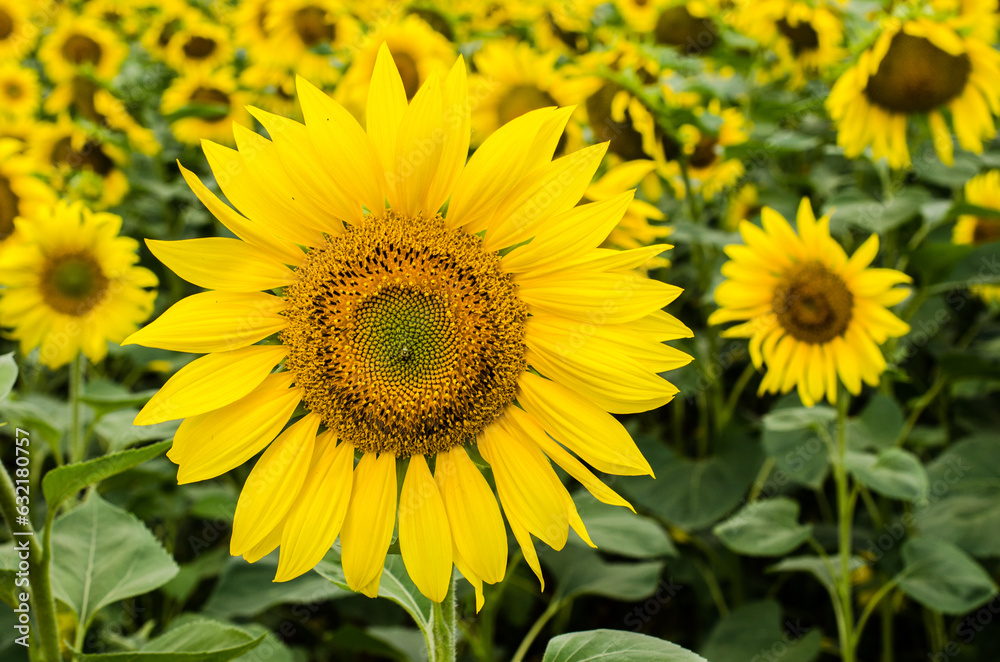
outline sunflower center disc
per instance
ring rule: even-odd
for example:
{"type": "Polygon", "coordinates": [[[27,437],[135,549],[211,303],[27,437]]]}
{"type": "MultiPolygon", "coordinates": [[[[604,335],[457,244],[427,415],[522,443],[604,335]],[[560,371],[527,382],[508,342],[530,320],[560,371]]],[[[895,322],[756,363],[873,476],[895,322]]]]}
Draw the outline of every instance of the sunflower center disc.
{"type": "Polygon", "coordinates": [[[939,107],[960,95],[965,88],[971,71],[971,62],[966,54],[955,56],[940,49],[924,38],[898,33],[893,38],[889,48],[876,73],[870,77],[864,93],[873,103],[889,111],[908,114],[927,112],[939,107]]]}
{"type": "Polygon", "coordinates": [[[50,155],[50,162],[56,166],[66,166],[75,170],[90,170],[103,177],[109,174],[114,168],[114,162],[103,152],[99,143],[89,140],[85,142],[81,150],[76,150],[72,145],[71,137],[66,137],[59,140],[54,147],[50,155]]]}
{"type": "Polygon", "coordinates": [[[61,313],[74,316],[83,316],[99,303],[107,290],[109,282],[95,258],[87,252],[80,252],[53,257],[44,267],[41,278],[41,289],[46,303],[55,310],[61,313]]]}
{"type": "Polygon", "coordinates": [[[209,38],[198,36],[193,36],[183,44],[183,49],[185,56],[192,59],[199,60],[207,58],[214,53],[217,47],[215,40],[209,38]]]}
{"type": "Polygon", "coordinates": [[[12,34],[14,25],[13,18],[6,12],[0,9],[0,39],[7,39],[12,34]]]}
{"type": "MultiPolygon", "coordinates": [[[[973,233],[973,243],[977,245],[996,241],[1000,240],[1000,220],[993,218],[977,218],[973,233]]],[[[3,219],[0,217],[0,226],[2,226],[3,219]]],[[[2,230],[0,230],[0,238],[2,238],[2,230]]]]}
{"type": "Polygon", "coordinates": [[[519,117],[528,112],[536,109],[559,105],[548,93],[532,85],[519,85],[511,88],[498,103],[497,114],[498,121],[501,126],[519,117]]]}
{"type": "Polygon", "coordinates": [[[654,36],[656,43],[676,47],[686,54],[691,55],[697,55],[711,48],[717,40],[718,28],[711,19],[695,17],[690,13],[685,5],[679,5],[664,10],[659,16],[654,31],[654,36]]]}
{"type": "Polygon", "coordinates": [[[307,6],[297,11],[294,15],[293,20],[294,28],[303,43],[308,47],[313,47],[324,41],[332,41],[335,37],[335,26],[327,21],[327,14],[323,8],[315,6],[307,6]]]}
{"type": "Polygon", "coordinates": [[[798,56],[804,52],[815,50],[819,47],[818,33],[808,22],[802,21],[793,26],[784,17],[776,22],[776,26],[779,32],[791,42],[792,51],[794,55],[798,56]]]}
{"type": "Polygon", "coordinates": [[[85,63],[96,64],[100,61],[102,54],[102,48],[96,41],[86,35],[78,34],[72,34],[64,43],[61,49],[63,56],[70,62],[77,65],[81,65],[85,63]]]}
{"type": "Polygon", "coordinates": [[[306,408],[320,416],[326,425],[364,452],[390,452],[401,458],[416,454],[432,454],[469,442],[514,400],[518,376],[525,370],[523,335],[526,311],[509,276],[501,270],[498,254],[483,252],[480,238],[446,228],[441,219],[405,218],[390,211],[380,217],[372,217],[311,251],[300,271],[300,280],[286,289],[288,325],[281,336],[289,351],[286,365],[304,391],[306,408]]]}
{"type": "Polygon", "coordinates": [[[812,344],[825,343],[844,333],[851,321],[853,310],[853,296],[841,278],[819,262],[804,262],[791,268],[776,288],[772,305],[781,326],[791,335],[800,341],[812,344]]]}
{"type": "Polygon", "coordinates": [[[13,220],[18,215],[19,205],[19,198],[11,188],[9,180],[0,175],[0,241],[2,241],[10,236],[14,230],[13,220]]]}

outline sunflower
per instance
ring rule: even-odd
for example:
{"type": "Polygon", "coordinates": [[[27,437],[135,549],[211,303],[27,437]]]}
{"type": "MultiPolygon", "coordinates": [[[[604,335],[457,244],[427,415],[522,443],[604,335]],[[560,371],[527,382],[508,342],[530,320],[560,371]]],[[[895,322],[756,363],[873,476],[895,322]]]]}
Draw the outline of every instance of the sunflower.
{"type": "Polygon", "coordinates": [[[996,132],[994,115],[1000,114],[1000,55],[990,44],[973,37],[962,36],[947,24],[923,18],[903,22],[894,18],[886,20],[884,28],[872,47],[862,53],[856,64],[837,79],[827,101],[827,107],[838,128],[838,143],[852,159],[870,145],[874,159],[887,158],[890,167],[901,168],[911,165],[906,132],[910,118],[926,117],[935,149],[940,159],[950,166],[953,162],[953,144],[944,113],[949,111],[960,146],[970,151],[981,152],[983,140],[992,138],[996,132]]]}
{"type": "Polygon", "coordinates": [[[844,53],[841,45],[844,30],[843,23],[833,2],[816,4],[799,0],[765,0],[761,2],[744,2],[740,4],[733,18],[733,24],[741,33],[772,49],[777,59],[765,76],[771,78],[789,75],[791,87],[801,88],[807,80],[827,70],[841,61],[844,53]]]}
{"type": "MultiPolygon", "coordinates": [[[[479,103],[472,113],[473,145],[477,145],[501,126],[529,111],[545,107],[577,105],[602,85],[601,79],[593,76],[566,75],[566,69],[557,69],[555,64],[560,55],[555,52],[539,53],[526,43],[510,41],[488,42],[472,59],[478,74],[470,80],[470,92],[479,103]]],[[[568,125],[568,139],[571,147],[578,147],[582,142],[578,123],[572,122],[568,125]]],[[[575,115],[586,115],[581,107],[575,115]]]]}
{"type": "Polygon", "coordinates": [[[275,0],[246,0],[236,6],[234,16],[234,35],[238,44],[244,46],[252,59],[268,42],[270,35],[267,25],[270,8],[275,0]]]}
{"type": "Polygon", "coordinates": [[[295,67],[298,72],[308,76],[319,84],[327,84],[336,81],[339,74],[333,55],[349,47],[355,47],[360,40],[360,28],[356,20],[349,13],[345,4],[338,0],[287,0],[280,2],[273,2],[268,5],[265,20],[265,29],[268,39],[265,52],[268,59],[295,67]]]}
{"type": "Polygon", "coordinates": [[[80,73],[86,73],[102,81],[109,81],[117,75],[128,53],[128,45],[99,20],[92,17],[78,15],[66,10],[58,21],[52,32],[45,36],[39,49],[38,56],[48,77],[55,81],[67,80],[80,73]]]}
{"type": "MultiPolygon", "coordinates": [[[[953,243],[980,245],[992,242],[1000,241],[1000,217],[980,217],[969,215],[961,215],[956,223],[953,232],[953,243]]],[[[964,189],[966,202],[977,206],[1000,211],[1000,170],[992,170],[974,177],[967,182],[964,189]]],[[[970,290],[985,300],[1000,303],[1000,285],[973,285],[970,290]]]]}
{"type": "Polygon", "coordinates": [[[736,232],[741,221],[754,219],[760,212],[762,208],[759,197],[758,187],[752,183],[747,183],[740,186],[729,198],[725,213],[722,220],[722,229],[728,232],[736,232]]]}
{"type": "Polygon", "coordinates": [[[216,140],[232,144],[232,121],[247,122],[251,119],[244,106],[248,96],[246,92],[239,90],[231,70],[226,69],[211,73],[195,70],[176,79],[163,94],[160,112],[166,116],[194,107],[202,107],[201,112],[180,117],[171,122],[171,128],[177,140],[189,144],[196,144],[203,139],[216,140]]]}
{"type": "Polygon", "coordinates": [[[34,158],[36,167],[50,176],[53,187],[62,194],[74,199],[87,201],[93,207],[102,209],[116,205],[123,199],[129,188],[128,179],[120,168],[128,162],[128,153],[106,140],[102,131],[85,129],[64,116],[54,123],[39,123],[32,134],[29,146],[29,154],[34,158]]]}
{"type": "Polygon", "coordinates": [[[141,42],[146,51],[153,57],[161,61],[166,61],[168,49],[173,38],[188,23],[197,23],[201,17],[183,0],[164,0],[158,5],[159,13],[149,24],[143,34],[141,42]]]}
{"type": "Polygon", "coordinates": [[[261,61],[243,69],[239,75],[239,85],[250,92],[253,105],[273,113],[297,118],[301,117],[296,101],[294,87],[294,67],[273,61],[261,61]]]}
{"type": "Polygon", "coordinates": [[[72,78],[56,84],[49,93],[44,105],[46,112],[53,115],[71,112],[78,118],[82,118],[99,126],[113,129],[124,133],[132,147],[147,155],[155,155],[160,149],[159,143],[151,130],[141,126],[129,113],[123,102],[116,97],[107,89],[93,80],[81,75],[77,75],[72,78]]]}
{"type": "MultiPolygon", "coordinates": [[[[708,108],[695,108],[695,114],[701,116],[707,114],[719,119],[718,130],[710,131],[688,123],[678,128],[678,138],[687,163],[688,176],[692,189],[700,192],[709,199],[735,183],[745,172],[741,161],[727,154],[727,148],[747,142],[748,137],[742,112],[736,108],[722,109],[718,99],[709,101],[708,108]]],[[[675,187],[684,188],[679,164],[673,160],[664,171],[665,176],[676,179],[675,187]]]]}
{"type": "Polygon", "coordinates": [[[446,72],[456,55],[455,46],[418,17],[411,15],[398,22],[389,23],[366,38],[364,46],[353,54],[353,60],[342,81],[338,84],[335,95],[336,100],[350,110],[359,120],[365,116],[365,102],[369,95],[369,88],[381,42],[387,44],[401,77],[407,99],[412,99],[418,88],[435,72],[446,72]]]}
{"type": "Polygon", "coordinates": [[[51,189],[36,175],[33,162],[21,153],[23,145],[15,140],[0,137],[0,252],[14,232],[14,219],[20,216],[32,216],[38,213],[39,208],[54,202],[55,197],[51,189]]]}
{"type": "Polygon", "coordinates": [[[34,70],[23,67],[13,62],[6,62],[0,61],[0,113],[14,119],[33,117],[38,107],[40,98],[40,88],[37,74],[34,70]]]}
{"type": "Polygon", "coordinates": [[[19,61],[31,52],[39,32],[38,27],[31,22],[30,15],[30,5],[20,0],[0,0],[0,61],[19,61]]]}
{"type": "Polygon", "coordinates": [[[473,458],[480,457],[491,466],[503,510],[531,568],[541,577],[532,534],[558,550],[566,541],[569,526],[589,540],[572,500],[548,461],[553,460],[605,502],[628,506],[570,453],[606,473],[635,475],[652,472],[626,431],[610,414],[644,411],[670,401],[677,389],[656,374],[686,364],[691,358],[660,343],[691,332],[660,309],[678,295],[679,288],[638,276],[633,269],[663,250],[662,245],[624,252],[596,249],[628,207],[631,193],[577,207],[607,147],[593,146],[553,161],[551,156],[572,110],[550,108],[528,112],[494,133],[466,164],[470,134],[466,70],[461,57],[444,76],[431,76],[408,104],[403,80],[384,44],[375,63],[365,131],[347,110],[301,78],[296,82],[305,125],[253,109],[272,141],[234,124],[239,152],[206,141],[203,146],[223,193],[245,216],[221,203],[191,171],[181,170],[201,201],[239,237],[148,243],[155,256],[186,280],[214,290],[183,299],[125,342],[178,351],[209,352],[177,373],[137,416],[137,425],[184,417],[170,452],[182,484],[218,476],[265,450],[246,482],[236,510],[231,552],[253,562],[280,546],[278,582],[311,570],[340,535],[345,578],[353,589],[375,596],[398,514],[400,550],[411,578],[427,597],[440,602],[450,586],[453,563],[474,586],[481,607],[482,585],[503,579],[507,555],[506,532],[496,498],[473,458]],[[281,432],[300,405],[306,414],[281,432]],[[397,468],[406,471],[397,503],[397,468]]]}
{"type": "Polygon", "coordinates": [[[118,237],[122,218],[108,213],[93,213],[81,204],[62,201],[53,206],[45,206],[15,221],[18,240],[17,250],[0,253],[0,318],[5,326],[13,327],[12,336],[20,342],[21,352],[26,354],[38,346],[41,363],[54,369],[70,362],[81,351],[94,363],[106,356],[108,341],[119,342],[131,333],[152,313],[156,291],[145,290],[157,286],[156,276],[147,269],[136,266],[138,242],[128,237],[118,237]]]}
{"type": "Polygon", "coordinates": [[[211,71],[230,63],[234,54],[231,44],[232,38],[229,28],[211,22],[206,19],[188,20],[185,25],[174,34],[165,48],[165,61],[176,70],[188,73],[193,69],[211,71]]]}
{"type": "Polygon", "coordinates": [[[690,55],[702,55],[713,49],[719,38],[720,26],[716,19],[718,8],[718,0],[651,0],[652,10],[638,6],[642,3],[634,0],[619,0],[615,4],[627,24],[632,30],[644,34],[650,34],[655,43],[676,48],[680,52],[690,55]]]}
{"type": "Polygon", "coordinates": [[[851,394],[859,394],[862,381],[874,387],[887,365],[878,345],[908,332],[909,327],[886,308],[904,301],[910,290],[895,286],[912,280],[904,273],[890,269],[868,268],[878,251],[878,235],[871,235],[850,258],[829,233],[829,218],[815,219],[809,200],[804,197],[797,212],[798,235],[782,216],[767,206],[761,212],[763,229],[744,220],[739,228],[746,245],[730,245],[725,250],[731,260],[721,267],[726,280],[716,289],[715,300],[721,307],[709,317],[709,324],[745,321],[723,332],[724,337],[748,337],[751,358],[756,368],[768,367],[758,392],[788,392],[795,386],[803,403],[810,407],[825,396],[831,403],[836,401],[838,376],[851,394]]]}

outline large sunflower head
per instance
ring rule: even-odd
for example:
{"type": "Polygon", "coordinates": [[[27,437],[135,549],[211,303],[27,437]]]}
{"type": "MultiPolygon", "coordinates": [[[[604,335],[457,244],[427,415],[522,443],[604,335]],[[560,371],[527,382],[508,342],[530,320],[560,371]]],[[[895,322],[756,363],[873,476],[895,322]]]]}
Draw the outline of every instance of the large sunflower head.
{"type": "Polygon", "coordinates": [[[829,218],[815,219],[808,197],[803,199],[797,213],[797,234],[782,216],[767,206],[761,212],[763,229],[744,220],[738,227],[746,244],[726,247],[730,260],[721,268],[726,280],[715,290],[715,301],[721,306],[708,320],[712,324],[736,321],[744,322],[723,332],[726,337],[748,337],[751,359],[758,369],[768,366],[759,392],[787,393],[795,386],[804,405],[811,406],[825,397],[831,402],[836,402],[838,377],[852,394],[860,393],[862,381],[875,387],[886,364],[878,344],[907,333],[910,328],[887,309],[908,297],[909,289],[895,286],[911,281],[907,274],[894,270],[869,267],[878,250],[878,235],[872,235],[850,258],[829,233],[829,218]]]}
{"type": "Polygon", "coordinates": [[[89,16],[75,14],[66,9],[51,33],[45,36],[39,49],[38,56],[48,77],[55,81],[67,80],[81,72],[103,81],[109,81],[117,75],[128,52],[127,44],[99,20],[89,16]]]}
{"type": "Polygon", "coordinates": [[[496,131],[469,160],[470,103],[462,59],[443,75],[431,75],[408,102],[404,79],[384,44],[374,65],[364,129],[345,108],[300,78],[296,86],[305,124],[253,109],[271,140],[235,124],[237,150],[204,142],[209,163],[225,196],[239,211],[222,204],[189,170],[181,170],[202,201],[239,237],[148,243],[154,254],[183,278],[211,290],[182,300],[125,342],[208,354],[178,372],[138,415],[139,425],[184,417],[169,454],[183,483],[215,477],[265,450],[247,480],[237,508],[230,551],[253,561],[281,546],[277,580],[290,579],[313,568],[340,536],[345,579],[356,590],[375,596],[397,519],[402,558],[417,587],[433,601],[445,597],[455,565],[474,586],[481,606],[483,582],[495,583],[504,577],[508,543],[501,508],[532,569],[541,576],[532,535],[559,549],[572,526],[586,540],[586,530],[550,459],[576,478],[604,502],[627,505],[582,463],[615,475],[652,473],[625,429],[609,414],[644,411],[670,401],[677,389],[657,374],[687,363],[691,358],[661,343],[691,332],[660,309],[679,294],[677,288],[641,277],[635,269],[664,250],[662,245],[624,252],[597,248],[629,207],[631,191],[577,207],[607,148],[602,144],[551,160],[571,109],[549,108],[528,112],[496,131]],[[490,464],[501,503],[474,462],[470,453],[490,464]],[[307,413],[285,428],[299,406],[307,413]],[[397,468],[406,472],[397,493],[397,468]]]}
{"type": "MultiPolygon", "coordinates": [[[[1000,217],[983,217],[965,214],[960,216],[953,230],[953,243],[979,245],[1000,241],[1000,217]]],[[[989,209],[1000,211],[1000,170],[991,170],[969,180],[964,187],[965,201],[970,204],[989,209]]],[[[988,301],[1000,302],[1000,285],[975,285],[969,289],[988,301]]]]}
{"type": "Polygon", "coordinates": [[[838,141],[848,157],[856,157],[869,146],[875,159],[886,158],[891,167],[900,168],[910,166],[907,132],[910,119],[926,117],[935,149],[940,159],[950,165],[953,161],[953,143],[945,114],[951,114],[953,128],[961,147],[978,153],[982,151],[983,140],[992,138],[996,132],[994,116],[1000,113],[1000,54],[988,43],[971,36],[963,36],[948,24],[925,18],[904,21],[889,19],[872,47],[862,53],[857,62],[837,80],[827,101],[827,107],[838,128],[838,141]]]}
{"type": "Polygon", "coordinates": [[[70,204],[64,201],[52,206],[44,206],[16,220],[18,249],[0,253],[0,316],[4,326],[12,327],[11,336],[20,341],[21,351],[26,354],[37,346],[41,363],[53,369],[70,362],[81,351],[93,362],[101,361],[106,354],[108,341],[120,342],[151,314],[155,295],[156,277],[152,272],[136,265],[138,244],[134,239],[118,236],[122,218],[108,213],[92,213],[79,202],[70,204]]]}

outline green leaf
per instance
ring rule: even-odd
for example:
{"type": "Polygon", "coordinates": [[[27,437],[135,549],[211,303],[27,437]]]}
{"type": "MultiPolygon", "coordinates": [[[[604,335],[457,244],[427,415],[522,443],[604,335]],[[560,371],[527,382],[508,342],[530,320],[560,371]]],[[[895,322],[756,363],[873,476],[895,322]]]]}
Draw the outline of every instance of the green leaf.
{"type": "Polygon", "coordinates": [[[18,368],[14,358],[13,352],[0,356],[0,400],[4,399],[10,394],[17,379],[18,373],[18,368]]]}
{"type": "Polygon", "coordinates": [[[116,601],[148,592],[166,583],[178,572],[178,566],[142,522],[129,513],[105,501],[95,493],[85,503],[54,522],[52,536],[52,580],[55,596],[70,606],[86,627],[101,608],[116,601]]]}
{"type": "Polygon", "coordinates": [[[613,660],[623,662],[707,662],[704,658],[671,642],[641,634],[616,630],[599,629],[565,634],[555,637],[548,642],[542,662],[587,662],[595,660],[613,660]]]}
{"type": "Polygon", "coordinates": [[[54,513],[61,503],[82,489],[141,464],[165,452],[170,446],[172,442],[169,440],[137,449],[128,450],[75,464],[65,465],[49,471],[43,478],[42,487],[50,512],[54,513]]]}
{"type": "Polygon", "coordinates": [[[156,393],[156,389],[138,392],[133,392],[121,385],[113,382],[98,380],[86,384],[81,395],[81,401],[94,407],[98,417],[123,408],[143,405],[147,401],[156,393]]]}
{"type": "Polygon", "coordinates": [[[897,575],[899,588],[913,599],[932,610],[953,615],[963,614],[982,605],[999,590],[983,567],[957,546],[944,540],[932,538],[915,538],[905,541],[901,552],[906,567],[897,575]]]}
{"type": "Polygon", "coordinates": [[[847,435],[850,448],[860,450],[887,448],[893,446],[898,435],[904,424],[903,411],[893,398],[880,394],[876,394],[872,398],[859,417],[849,420],[847,428],[847,435]]]}
{"type": "Polygon", "coordinates": [[[76,658],[82,662],[226,662],[235,659],[254,649],[265,640],[264,633],[255,638],[241,629],[208,620],[198,620],[181,625],[148,642],[140,651],[98,654],[86,654],[76,653],[76,658]]]}
{"type": "MultiPolygon", "coordinates": [[[[602,552],[608,552],[631,558],[653,558],[678,555],[672,541],[661,525],[654,520],[634,513],[622,507],[605,504],[595,499],[589,492],[583,491],[574,494],[574,502],[592,540],[602,552]]],[[[573,535],[570,539],[580,545],[586,544],[577,536],[573,535]]]]}
{"type": "Polygon", "coordinates": [[[713,531],[728,548],[738,553],[753,556],[780,556],[791,552],[811,536],[812,526],[798,524],[799,504],[788,497],[775,497],[769,499],[748,504],[730,518],[716,526],[713,531]]]}
{"type": "MultiPolygon", "coordinates": [[[[813,575],[829,591],[835,591],[834,579],[840,576],[839,562],[835,559],[829,559],[829,564],[818,556],[800,556],[787,558],[768,568],[768,572],[807,572],[813,575]]],[[[863,559],[853,555],[849,561],[849,572],[853,572],[866,564],[863,559]]]]}
{"type": "Polygon", "coordinates": [[[942,282],[935,285],[930,291],[936,293],[978,285],[1000,283],[1000,242],[991,242],[975,248],[962,257],[942,282]]]}
{"type": "Polygon", "coordinates": [[[891,498],[912,501],[919,501],[925,499],[928,493],[929,483],[926,471],[918,458],[908,451],[894,447],[880,450],[877,454],[868,452],[848,451],[845,458],[845,465],[849,472],[862,484],[876,492],[891,498]]]}
{"type": "Polygon", "coordinates": [[[836,233],[841,232],[847,225],[879,234],[883,234],[896,228],[920,213],[921,206],[932,198],[924,188],[905,188],[885,204],[859,191],[853,190],[831,199],[828,206],[835,209],[831,217],[831,230],[836,233]]]}
{"type": "Polygon", "coordinates": [[[664,563],[655,561],[627,563],[607,563],[593,548],[568,546],[560,551],[545,549],[540,551],[539,556],[556,577],[557,587],[557,599],[569,599],[582,595],[598,595],[624,601],[638,601],[649,597],[654,594],[659,586],[664,563]]]}
{"type": "Polygon", "coordinates": [[[930,504],[916,512],[915,523],[922,536],[948,540],[975,556],[1000,556],[1000,456],[997,452],[996,434],[984,433],[955,443],[927,466],[930,487],[930,504]]]}
{"type": "Polygon", "coordinates": [[[230,558],[219,580],[203,608],[206,613],[223,618],[249,617],[262,613],[279,604],[315,605],[323,601],[343,597],[348,594],[332,585],[322,577],[309,573],[287,582],[274,582],[278,561],[278,553],[273,553],[251,565],[240,558],[230,558]]]}
{"type": "Polygon", "coordinates": [[[826,405],[807,408],[798,406],[797,395],[780,400],[777,408],[762,418],[762,444],[765,452],[775,460],[775,474],[790,481],[819,489],[829,466],[828,449],[820,436],[820,431],[829,434],[836,417],[836,411],[826,405]],[[781,406],[796,402],[794,406],[781,406]]]}
{"type": "Polygon", "coordinates": [[[129,408],[109,413],[102,417],[95,427],[96,434],[106,443],[110,451],[118,451],[146,441],[169,439],[173,437],[181,421],[171,421],[145,426],[139,426],[133,425],[133,421],[139,409],[129,408]]]}
{"type": "Polygon", "coordinates": [[[786,621],[783,628],[780,604],[769,600],[743,605],[722,618],[709,634],[700,652],[711,662],[745,662],[749,660],[775,662],[811,662],[819,655],[822,637],[819,629],[807,629],[798,622],[786,621]]]}
{"type": "Polygon", "coordinates": [[[822,405],[811,407],[790,407],[773,411],[762,418],[762,423],[765,430],[777,432],[786,432],[810,429],[817,429],[824,425],[828,425],[836,420],[836,410],[831,407],[822,405]]]}

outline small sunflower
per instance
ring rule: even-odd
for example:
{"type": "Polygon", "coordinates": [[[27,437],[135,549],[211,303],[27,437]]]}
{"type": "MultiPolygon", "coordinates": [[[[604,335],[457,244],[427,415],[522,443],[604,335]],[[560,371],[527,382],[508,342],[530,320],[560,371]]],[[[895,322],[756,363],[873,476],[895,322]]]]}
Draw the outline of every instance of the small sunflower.
{"type": "Polygon", "coordinates": [[[253,105],[273,113],[289,117],[301,118],[296,100],[294,86],[294,67],[279,62],[261,61],[243,69],[239,75],[239,85],[250,93],[253,105]]]}
{"type": "Polygon", "coordinates": [[[141,42],[146,51],[154,58],[160,61],[166,61],[168,49],[174,36],[183,29],[188,22],[197,23],[201,17],[183,0],[164,0],[160,3],[158,14],[150,21],[143,34],[141,42]]]}
{"type": "MultiPolygon", "coordinates": [[[[557,52],[538,53],[528,43],[508,41],[488,42],[472,59],[478,74],[470,80],[470,91],[479,103],[472,113],[473,145],[479,144],[501,126],[527,112],[544,107],[578,105],[601,86],[601,79],[591,76],[567,76],[564,70],[556,69],[557,52]]],[[[571,122],[568,126],[568,140],[572,149],[578,147],[582,142],[578,125],[571,122]]],[[[586,114],[581,107],[576,115],[586,114]]]]}
{"type": "Polygon", "coordinates": [[[21,153],[23,145],[15,140],[0,137],[0,254],[7,240],[14,234],[14,219],[20,216],[34,216],[39,212],[39,208],[51,204],[55,199],[54,193],[37,175],[33,162],[21,153]]]}
{"type": "Polygon", "coordinates": [[[234,19],[234,35],[238,43],[245,47],[251,59],[256,60],[256,56],[268,42],[270,37],[270,32],[268,28],[268,17],[275,0],[246,0],[239,3],[235,10],[234,19]]]}
{"type": "Polygon", "coordinates": [[[40,99],[40,88],[37,73],[33,70],[9,61],[0,63],[0,114],[14,119],[29,118],[33,117],[38,108],[40,99]]]}
{"type": "Polygon", "coordinates": [[[32,50],[40,30],[31,21],[30,13],[31,5],[20,0],[0,0],[0,61],[16,62],[28,55],[32,50]]]}
{"type": "Polygon", "coordinates": [[[160,111],[166,117],[190,107],[202,107],[198,114],[177,118],[170,125],[177,140],[189,144],[197,144],[203,139],[216,140],[232,144],[232,126],[233,121],[249,122],[250,118],[244,107],[248,97],[247,93],[238,89],[237,83],[230,70],[222,70],[212,73],[195,70],[176,79],[163,94],[160,111]]]}
{"type": "Polygon", "coordinates": [[[223,25],[213,23],[205,19],[187,21],[185,25],[174,34],[167,45],[165,51],[166,62],[177,71],[188,73],[193,69],[211,71],[230,64],[233,56],[232,37],[228,28],[223,25]]]}
{"type": "Polygon", "coordinates": [[[634,0],[619,0],[615,4],[630,28],[636,32],[643,34],[650,34],[655,43],[676,48],[679,52],[689,55],[702,55],[712,50],[718,41],[721,27],[717,19],[719,8],[719,0],[650,0],[651,10],[640,6],[641,2],[634,0]]]}
{"type": "Polygon", "coordinates": [[[844,54],[841,44],[844,31],[843,22],[839,16],[838,8],[834,2],[817,4],[800,0],[765,0],[761,2],[744,2],[739,5],[733,20],[734,27],[764,46],[772,49],[777,59],[767,73],[768,79],[788,75],[792,88],[799,88],[808,80],[827,70],[841,61],[844,54]]]}
{"type": "Polygon", "coordinates": [[[384,44],[375,64],[364,130],[347,110],[301,78],[296,85],[305,125],[253,109],[273,141],[234,124],[239,152],[205,141],[204,148],[224,194],[245,216],[220,202],[192,172],[181,170],[199,197],[242,240],[218,238],[148,243],[153,253],[177,274],[211,290],[182,300],[125,342],[209,354],[179,371],[137,416],[138,425],[184,417],[170,452],[182,484],[218,476],[264,451],[243,488],[235,515],[231,552],[253,562],[280,546],[278,582],[310,571],[340,536],[345,579],[353,589],[375,596],[397,519],[401,554],[411,577],[424,596],[441,602],[450,585],[454,565],[472,583],[482,606],[482,582],[495,583],[505,576],[507,541],[500,505],[530,567],[542,579],[532,535],[559,550],[571,528],[590,540],[568,492],[549,463],[554,461],[606,503],[628,506],[571,453],[603,472],[630,476],[652,471],[614,413],[642,412],[671,400],[677,389],[657,374],[688,363],[690,357],[661,343],[691,333],[662,309],[680,289],[640,277],[633,269],[663,250],[662,245],[621,252],[596,248],[627,209],[632,193],[577,207],[607,148],[599,144],[552,161],[552,155],[571,110],[550,108],[528,112],[497,131],[467,160],[470,126],[465,64],[460,57],[448,74],[430,77],[408,103],[403,79],[384,44]],[[470,456],[474,450],[490,465],[501,503],[470,456]],[[285,424],[300,405],[307,413],[285,429],[285,424]],[[405,472],[397,502],[397,467],[405,472]]]}
{"type": "MultiPolygon", "coordinates": [[[[961,215],[956,223],[953,232],[953,242],[957,244],[966,244],[979,245],[1000,241],[1000,217],[980,217],[969,215],[961,215]]],[[[964,190],[966,202],[977,206],[1000,211],[1000,170],[992,170],[972,178],[966,184],[964,190]]],[[[1000,303],[1000,285],[973,285],[970,290],[987,301],[1000,303]]]]}
{"type": "Polygon", "coordinates": [[[763,229],[744,220],[739,228],[746,245],[730,245],[725,250],[731,260],[721,267],[726,280],[716,289],[715,300],[721,307],[709,317],[709,324],[745,321],[723,332],[724,337],[748,337],[751,359],[758,370],[768,366],[758,392],[788,393],[795,386],[804,405],[811,406],[825,397],[832,403],[836,401],[838,376],[851,394],[860,394],[862,381],[874,387],[887,366],[878,344],[907,333],[910,328],[887,309],[907,298],[910,289],[895,287],[912,279],[904,273],[890,269],[868,268],[878,251],[878,235],[871,235],[850,258],[829,233],[829,218],[815,219],[809,200],[804,197],[797,212],[798,235],[782,216],[767,206],[761,211],[763,229]]]}
{"type": "Polygon", "coordinates": [[[33,132],[28,150],[39,170],[48,174],[55,189],[71,199],[87,201],[92,207],[103,209],[116,205],[123,199],[129,188],[128,179],[120,168],[128,162],[128,153],[105,139],[103,132],[86,129],[64,116],[54,123],[39,123],[33,132]]]}
{"type": "Polygon", "coordinates": [[[155,155],[159,150],[160,146],[153,132],[149,129],[141,126],[129,113],[123,102],[112,94],[108,89],[91,79],[81,75],[77,75],[70,79],[57,83],[49,93],[44,105],[46,113],[57,115],[69,112],[78,119],[82,118],[100,127],[113,129],[124,133],[132,147],[147,155],[155,155]]]}
{"type": "Polygon", "coordinates": [[[99,20],[92,17],[77,15],[66,9],[51,33],[45,36],[39,49],[38,56],[48,77],[55,81],[67,80],[81,73],[89,74],[101,81],[109,81],[117,75],[128,53],[127,44],[99,20]]]}
{"type": "Polygon", "coordinates": [[[349,47],[356,47],[360,39],[360,27],[357,21],[348,11],[346,5],[338,0],[285,0],[267,5],[264,28],[268,37],[264,51],[268,59],[294,67],[301,75],[307,75],[318,84],[328,84],[336,81],[340,73],[332,56],[349,47]]]}
{"type": "Polygon", "coordinates": [[[156,293],[157,278],[152,272],[136,265],[138,244],[134,239],[118,236],[122,218],[108,213],[92,213],[79,202],[71,204],[63,201],[53,206],[41,207],[29,216],[17,219],[18,250],[0,253],[0,317],[18,342],[25,355],[37,346],[42,364],[54,369],[71,362],[81,350],[91,361],[98,362],[106,356],[108,342],[120,342],[151,314],[156,293]]]}
{"type": "Polygon", "coordinates": [[[736,232],[741,221],[754,219],[760,212],[762,207],[757,186],[752,183],[746,183],[739,187],[729,198],[721,228],[728,232],[736,232]]]}
{"type": "Polygon", "coordinates": [[[890,167],[903,168],[911,165],[906,132],[911,119],[926,118],[936,152],[943,163],[953,163],[953,142],[944,113],[950,114],[959,145],[968,150],[981,153],[984,139],[991,139],[996,133],[994,116],[1000,114],[1000,54],[988,43],[973,37],[962,36],[947,24],[926,18],[904,21],[888,18],[874,45],[862,53],[857,62],[837,80],[827,101],[827,107],[838,128],[837,140],[849,158],[857,157],[870,145],[874,159],[887,158],[890,167]]]}
{"type": "MultiPolygon", "coordinates": [[[[721,119],[718,129],[710,132],[689,124],[681,126],[677,133],[687,162],[688,174],[693,190],[699,191],[707,198],[713,197],[726,188],[736,183],[745,171],[741,161],[727,154],[727,148],[747,142],[748,136],[742,112],[736,108],[722,108],[717,99],[713,99],[706,109],[699,108],[694,112],[700,116],[706,113],[721,119]]],[[[681,178],[679,165],[674,160],[666,170],[666,174],[677,179],[681,178]]]]}

